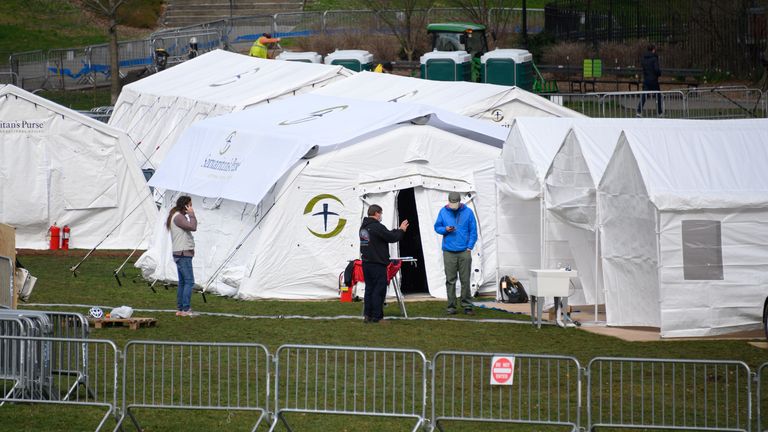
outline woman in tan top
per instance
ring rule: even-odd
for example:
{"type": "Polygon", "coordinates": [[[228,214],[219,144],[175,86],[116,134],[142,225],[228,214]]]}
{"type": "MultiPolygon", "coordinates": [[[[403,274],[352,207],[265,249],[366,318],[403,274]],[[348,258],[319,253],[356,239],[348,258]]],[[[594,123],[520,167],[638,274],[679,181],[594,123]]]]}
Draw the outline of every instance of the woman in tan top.
{"type": "Polygon", "coordinates": [[[185,195],[178,198],[175,207],[170,210],[166,223],[166,227],[171,232],[173,257],[177,267],[178,275],[177,302],[177,316],[191,316],[191,296],[194,283],[194,276],[192,262],[194,255],[194,240],[192,233],[197,229],[197,220],[192,205],[191,197],[185,195]]]}

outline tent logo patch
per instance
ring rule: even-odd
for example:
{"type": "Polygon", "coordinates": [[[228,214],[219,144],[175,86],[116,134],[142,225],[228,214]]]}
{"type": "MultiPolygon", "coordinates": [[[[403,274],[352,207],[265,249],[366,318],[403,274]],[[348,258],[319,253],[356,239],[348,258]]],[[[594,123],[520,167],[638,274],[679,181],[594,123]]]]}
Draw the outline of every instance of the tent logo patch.
{"type": "Polygon", "coordinates": [[[504,118],[503,111],[500,109],[496,109],[491,112],[491,119],[495,122],[501,122],[504,118]]]}
{"type": "Polygon", "coordinates": [[[225,143],[219,150],[219,155],[222,155],[226,153],[231,147],[232,141],[236,135],[238,131],[232,131],[225,139],[225,143]]]}
{"type": "Polygon", "coordinates": [[[339,112],[347,109],[349,105],[341,105],[314,111],[310,113],[305,117],[293,120],[286,120],[279,123],[280,126],[287,126],[304,123],[320,119],[324,116],[335,112],[339,112]]]}
{"type": "Polygon", "coordinates": [[[252,69],[232,76],[233,77],[226,78],[220,81],[209,84],[210,87],[218,87],[234,83],[246,76],[258,72],[260,68],[257,67],[252,69]]]}
{"type": "Polygon", "coordinates": [[[335,196],[330,194],[320,194],[310,199],[305,207],[303,214],[312,216],[313,226],[322,226],[322,230],[318,229],[314,230],[308,226],[307,228],[310,233],[319,238],[327,239],[338,235],[345,227],[347,220],[343,218],[339,217],[339,213],[332,211],[331,205],[339,205],[343,208],[343,202],[335,196]],[[329,228],[329,219],[332,220],[338,217],[335,227],[329,228]],[[321,211],[316,211],[317,204],[321,204],[321,211]],[[322,218],[322,224],[319,223],[322,218]]]}

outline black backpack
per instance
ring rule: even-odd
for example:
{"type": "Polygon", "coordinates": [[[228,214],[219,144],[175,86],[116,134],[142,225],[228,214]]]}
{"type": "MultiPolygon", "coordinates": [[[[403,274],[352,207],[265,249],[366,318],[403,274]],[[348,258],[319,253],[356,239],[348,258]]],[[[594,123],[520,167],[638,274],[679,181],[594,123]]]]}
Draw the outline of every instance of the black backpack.
{"type": "Polygon", "coordinates": [[[525,289],[520,281],[514,280],[508,276],[503,276],[500,281],[498,290],[500,302],[505,303],[528,303],[529,298],[525,289]]]}

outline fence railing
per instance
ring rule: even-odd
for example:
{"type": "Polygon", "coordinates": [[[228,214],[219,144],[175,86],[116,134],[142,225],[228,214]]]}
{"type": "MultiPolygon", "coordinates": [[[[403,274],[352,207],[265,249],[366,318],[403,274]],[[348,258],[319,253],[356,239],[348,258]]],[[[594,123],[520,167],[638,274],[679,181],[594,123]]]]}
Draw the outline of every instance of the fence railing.
{"type": "Polygon", "coordinates": [[[578,361],[573,357],[541,355],[452,352],[438,352],[432,360],[431,395],[431,422],[441,431],[441,421],[501,422],[556,426],[570,426],[575,432],[580,425],[581,401],[581,368],[578,361]],[[492,363],[493,356],[505,356],[511,358],[511,385],[492,385],[490,378],[494,367],[492,363]]]}
{"type": "Polygon", "coordinates": [[[683,360],[598,357],[589,362],[587,391],[589,427],[626,427],[694,430],[743,431],[751,430],[752,414],[751,410],[752,378],[749,367],[744,362],[730,361],[683,360]]]}
{"type": "Polygon", "coordinates": [[[758,369],[756,377],[756,423],[757,431],[759,432],[768,430],[768,363],[763,363],[758,369]]]}
{"type": "MultiPolygon", "coordinates": [[[[110,417],[116,413],[118,381],[117,367],[119,359],[116,345],[112,341],[4,335],[0,335],[0,381],[0,404],[13,403],[59,404],[64,405],[101,407],[107,410],[94,430],[99,431],[110,417]],[[74,392],[69,392],[77,378],[65,374],[56,374],[53,369],[52,360],[48,353],[55,352],[78,351],[82,349],[90,360],[86,367],[87,385],[74,392]]],[[[65,363],[63,367],[70,370],[80,368],[80,365],[65,363]]],[[[72,362],[72,357],[67,358],[72,362]]]]}
{"type": "Polygon", "coordinates": [[[602,118],[657,117],[681,119],[720,119],[763,118],[768,117],[768,101],[761,90],[735,87],[707,88],[667,91],[652,91],[558,94],[545,96],[551,100],[588,116],[602,118]]]}
{"type": "Polygon", "coordinates": [[[427,359],[419,350],[305,345],[283,345],[275,353],[275,416],[270,431],[281,422],[290,430],[286,413],[295,412],[318,414],[358,415],[380,417],[412,418],[416,420],[413,431],[420,429],[425,422],[427,389],[427,359]]]}
{"type": "Polygon", "coordinates": [[[260,414],[254,421],[253,431],[257,429],[269,411],[270,389],[270,356],[265,346],[257,344],[225,343],[198,343],[131,341],[125,347],[122,374],[122,416],[119,420],[116,429],[120,428],[128,416],[137,430],[143,430],[133,410],[138,408],[200,410],[256,411],[260,414]]]}
{"type": "Polygon", "coordinates": [[[414,419],[413,430],[445,429],[448,422],[483,422],[527,424],[583,430],[614,428],[737,431],[766,431],[768,403],[768,362],[753,372],[741,361],[623,358],[601,357],[592,359],[584,369],[574,357],[565,356],[444,351],[436,353],[430,363],[420,350],[310,345],[282,345],[272,356],[263,344],[185,342],[131,341],[120,351],[112,341],[64,337],[41,337],[36,334],[62,327],[60,334],[78,336],[86,331],[78,316],[56,313],[49,321],[42,312],[0,313],[0,407],[9,402],[101,407],[107,410],[94,430],[101,430],[112,415],[120,430],[128,419],[141,431],[137,410],[145,417],[148,409],[243,411],[257,413],[252,422],[254,430],[268,417],[273,431],[281,422],[290,430],[291,413],[325,414],[414,419]],[[499,372],[507,375],[510,385],[490,384],[499,372]]]}

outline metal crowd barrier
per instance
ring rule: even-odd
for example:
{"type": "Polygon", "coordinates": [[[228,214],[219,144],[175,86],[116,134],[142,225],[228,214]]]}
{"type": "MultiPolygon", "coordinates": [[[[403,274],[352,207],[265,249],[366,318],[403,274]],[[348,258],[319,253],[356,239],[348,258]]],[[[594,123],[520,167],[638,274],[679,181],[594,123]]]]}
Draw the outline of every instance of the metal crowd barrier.
{"type": "Polygon", "coordinates": [[[724,87],[722,88],[709,88],[691,89],[686,93],[687,105],[687,118],[695,119],[699,118],[714,119],[755,118],[763,118],[767,116],[764,107],[763,93],[757,89],[724,87]]]}
{"type": "Polygon", "coordinates": [[[639,112],[642,117],[687,118],[686,98],[682,91],[644,91],[642,92],[615,92],[603,94],[601,98],[601,106],[602,112],[599,117],[610,118],[622,118],[635,117],[639,112]],[[661,111],[659,111],[659,100],[661,100],[661,111]]]}
{"type": "MultiPolygon", "coordinates": [[[[68,375],[75,378],[63,397],[64,400],[69,399],[81,385],[87,391],[93,391],[88,386],[88,354],[87,343],[80,346],[69,344],[53,344],[51,354],[51,365],[52,373],[62,375],[68,375]]],[[[65,312],[45,311],[52,326],[51,337],[70,339],[88,339],[90,331],[87,318],[82,314],[71,312],[65,312]]]]}
{"type": "Polygon", "coordinates": [[[300,345],[283,345],[276,351],[274,420],[270,428],[272,432],[280,421],[291,431],[285,413],[337,414],[416,419],[416,423],[412,430],[416,431],[424,425],[426,413],[427,361],[423,353],[417,350],[334,346],[300,345]]]}
{"type": "Polygon", "coordinates": [[[432,360],[431,397],[431,420],[433,426],[442,431],[441,421],[458,421],[533,424],[555,426],[568,426],[575,432],[580,426],[581,400],[581,367],[574,357],[519,354],[503,354],[447,351],[437,353],[432,360]],[[490,378],[495,369],[492,361],[494,356],[513,357],[511,385],[492,385],[490,378]]]}
{"type": "Polygon", "coordinates": [[[10,309],[13,307],[14,291],[14,264],[10,257],[0,256],[0,308],[10,309]]]}
{"type": "Polygon", "coordinates": [[[587,398],[588,430],[604,427],[645,428],[709,431],[750,431],[752,418],[751,393],[752,376],[746,363],[735,361],[684,360],[599,357],[590,361],[588,368],[587,398]]]}
{"type": "Polygon", "coordinates": [[[252,430],[256,430],[269,411],[270,387],[270,356],[265,346],[258,344],[228,343],[187,343],[177,342],[131,341],[125,345],[122,375],[122,415],[115,429],[120,429],[128,416],[138,431],[143,430],[132,409],[138,408],[249,411],[261,412],[252,430]]]}
{"type": "MultiPolygon", "coordinates": [[[[0,353],[0,365],[11,375],[18,377],[22,384],[4,377],[0,382],[0,402],[55,404],[102,407],[107,410],[95,430],[99,431],[104,425],[108,418],[116,412],[118,380],[117,373],[118,350],[113,342],[105,340],[92,340],[0,335],[0,346],[14,348],[0,353]],[[31,352],[41,352],[40,346],[55,346],[54,350],[66,350],[69,344],[74,349],[84,346],[91,360],[88,365],[89,391],[72,393],[68,399],[62,398],[58,389],[71,387],[71,377],[64,375],[53,376],[46,366],[45,359],[35,359],[31,362],[27,362],[31,352]]],[[[66,366],[71,370],[75,366],[66,366]]]]}
{"type": "Polygon", "coordinates": [[[758,369],[756,376],[756,405],[757,431],[760,432],[768,431],[768,363],[763,363],[758,369]]]}

